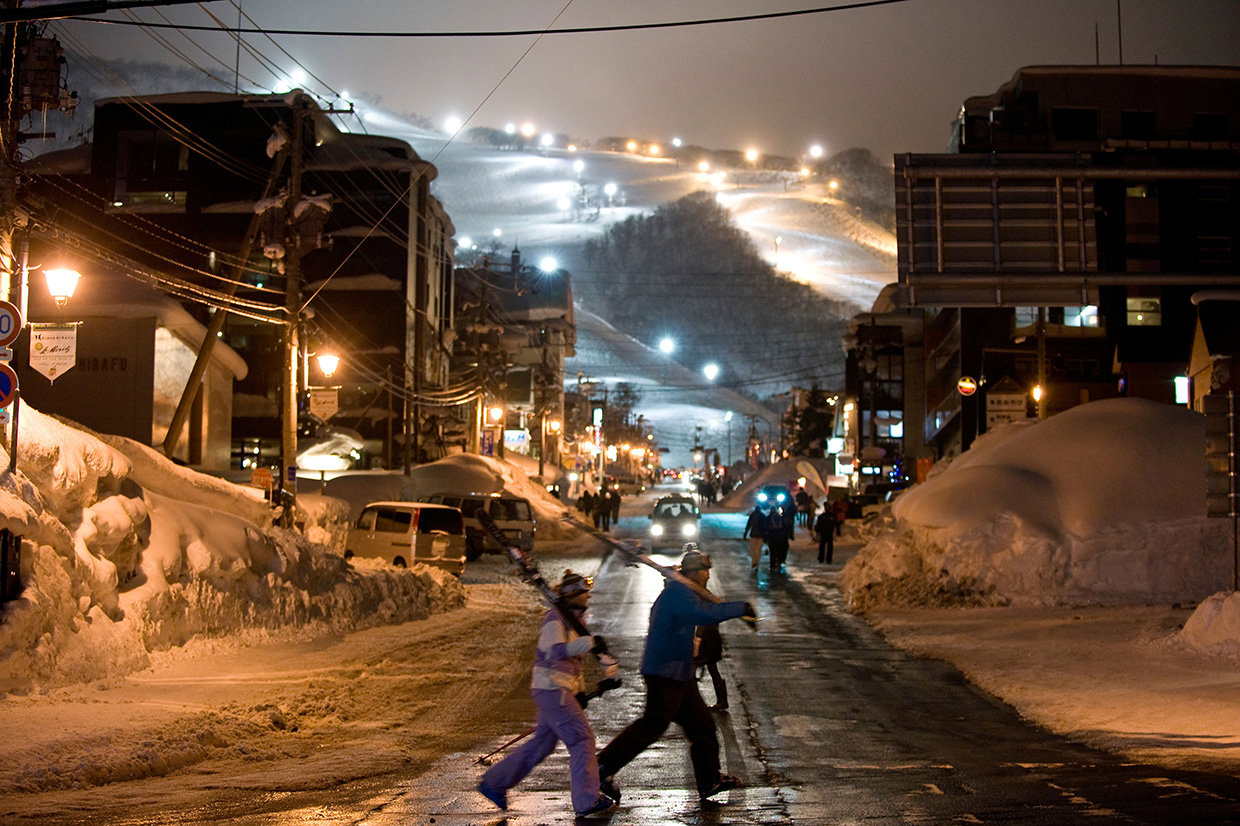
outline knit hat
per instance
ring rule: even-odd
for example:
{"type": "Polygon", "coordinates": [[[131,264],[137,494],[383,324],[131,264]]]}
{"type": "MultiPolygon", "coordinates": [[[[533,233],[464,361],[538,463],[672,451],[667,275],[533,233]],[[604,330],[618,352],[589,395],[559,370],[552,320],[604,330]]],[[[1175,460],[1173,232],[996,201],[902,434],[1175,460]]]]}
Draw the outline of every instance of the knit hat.
{"type": "Polygon", "coordinates": [[[687,573],[702,570],[708,570],[712,567],[709,556],[703,553],[696,549],[686,551],[682,557],[680,564],[680,569],[682,573],[687,573]]]}
{"type": "Polygon", "coordinates": [[[569,597],[592,589],[594,582],[593,577],[583,576],[566,568],[561,581],[554,587],[559,597],[569,597]]]}

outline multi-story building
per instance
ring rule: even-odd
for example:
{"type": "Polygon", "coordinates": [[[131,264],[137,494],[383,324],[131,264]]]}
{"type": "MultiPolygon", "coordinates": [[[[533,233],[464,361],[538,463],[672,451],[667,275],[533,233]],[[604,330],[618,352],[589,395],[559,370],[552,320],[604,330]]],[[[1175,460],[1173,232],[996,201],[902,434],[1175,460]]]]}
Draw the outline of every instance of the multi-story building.
{"type": "MultiPolygon", "coordinates": [[[[191,315],[246,359],[236,387],[231,436],[233,466],[278,466],[289,401],[283,398],[290,361],[296,359],[299,391],[310,385],[339,385],[340,409],[328,422],[359,432],[374,463],[395,464],[435,453],[434,432],[425,433],[416,420],[419,398],[435,396],[448,383],[453,301],[453,223],[428,189],[437,172],[403,140],[340,132],[328,113],[301,92],[280,95],[190,93],[105,100],[96,105],[92,143],[38,158],[26,199],[32,213],[32,242],[41,254],[69,246],[80,256],[86,279],[103,270],[148,283],[179,300],[191,315]],[[339,371],[329,378],[311,370],[309,354],[330,349],[343,358],[339,371]],[[297,325],[299,350],[294,354],[286,333],[291,321],[297,325]]],[[[214,431],[200,423],[201,405],[191,413],[187,441],[167,432],[180,390],[167,380],[163,391],[174,398],[154,399],[150,443],[172,447],[170,454],[196,464],[205,455],[194,435],[214,431]]],[[[302,414],[302,435],[312,435],[315,418],[302,414]]],[[[90,410],[76,414],[91,426],[90,410]]]]}
{"type": "Polygon", "coordinates": [[[1029,415],[1046,415],[1094,399],[1126,394],[1170,402],[1182,399],[1197,318],[1192,298],[1197,291],[1240,285],[1240,67],[1049,66],[1023,68],[994,94],[966,99],[957,119],[948,154],[895,156],[899,283],[882,299],[901,309],[924,311],[924,409],[905,408],[908,428],[919,422],[929,454],[937,458],[960,452],[995,418],[988,392],[1003,381],[1001,400],[1010,409],[1013,386],[1024,392],[1029,415]]]}

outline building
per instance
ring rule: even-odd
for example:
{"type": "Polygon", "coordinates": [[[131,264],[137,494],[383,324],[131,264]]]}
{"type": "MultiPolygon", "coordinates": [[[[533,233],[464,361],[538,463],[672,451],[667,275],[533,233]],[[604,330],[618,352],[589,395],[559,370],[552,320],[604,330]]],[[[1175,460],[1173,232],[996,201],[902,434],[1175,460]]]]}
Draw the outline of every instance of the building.
{"type": "Polygon", "coordinates": [[[1093,399],[1129,394],[1172,403],[1187,374],[1198,316],[1191,297],[1202,290],[1235,286],[1240,278],[1240,67],[1037,66],[1022,68],[995,93],[966,99],[957,118],[948,154],[896,156],[898,283],[883,299],[897,309],[923,311],[925,408],[906,408],[907,423],[920,422],[927,451],[936,458],[960,453],[986,428],[986,389],[1005,378],[1028,394],[1029,415],[1047,415],[1093,399]],[[980,391],[968,397],[960,392],[972,380],[980,391]]]}
{"type": "MultiPolygon", "coordinates": [[[[103,100],[96,104],[92,143],[38,158],[24,199],[31,213],[32,248],[72,250],[86,276],[106,270],[146,283],[177,299],[193,318],[243,357],[249,369],[239,376],[233,410],[231,464],[235,467],[280,467],[293,413],[300,402],[300,440],[313,441],[340,424],[360,435],[366,449],[346,461],[368,465],[408,463],[433,452],[418,418],[420,401],[440,397],[447,386],[452,336],[454,228],[447,214],[428,189],[437,172],[406,143],[390,138],[342,133],[325,110],[299,91],[281,95],[189,93],[103,100]],[[305,393],[311,386],[340,390],[336,414],[311,415],[305,393]],[[330,377],[315,372],[309,356],[330,350],[343,357],[339,371],[330,377]]],[[[191,462],[202,450],[181,440],[182,428],[175,428],[161,444],[169,454],[191,462]]],[[[189,437],[210,429],[190,422],[189,437]]]]}

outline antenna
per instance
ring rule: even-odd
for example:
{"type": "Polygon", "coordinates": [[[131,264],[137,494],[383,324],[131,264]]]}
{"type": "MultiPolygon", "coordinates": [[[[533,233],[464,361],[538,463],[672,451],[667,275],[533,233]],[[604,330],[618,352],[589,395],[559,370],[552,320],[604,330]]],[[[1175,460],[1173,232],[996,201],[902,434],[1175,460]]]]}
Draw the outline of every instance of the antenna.
{"type": "Polygon", "coordinates": [[[1119,57],[1118,61],[1119,65],[1123,66],[1122,33],[1121,0],[1116,0],[1117,22],[1117,37],[1119,57]]]}

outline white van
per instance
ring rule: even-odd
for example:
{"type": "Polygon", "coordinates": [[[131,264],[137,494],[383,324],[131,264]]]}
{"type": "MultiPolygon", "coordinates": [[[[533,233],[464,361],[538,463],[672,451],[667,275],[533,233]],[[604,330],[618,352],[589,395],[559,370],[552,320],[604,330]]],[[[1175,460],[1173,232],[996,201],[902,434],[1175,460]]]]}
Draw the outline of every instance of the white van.
{"type": "Polygon", "coordinates": [[[440,504],[389,501],[368,503],[348,533],[345,558],[362,557],[377,558],[399,567],[420,563],[441,568],[459,577],[463,572],[466,561],[464,523],[460,510],[440,504]]]}
{"type": "Polygon", "coordinates": [[[485,509],[502,532],[509,543],[525,552],[533,552],[536,528],[536,522],[530,502],[525,498],[504,494],[434,494],[428,497],[428,501],[458,508],[464,516],[467,558],[472,561],[485,553],[501,553],[502,549],[492,536],[482,527],[474,514],[480,509],[485,509]]]}

